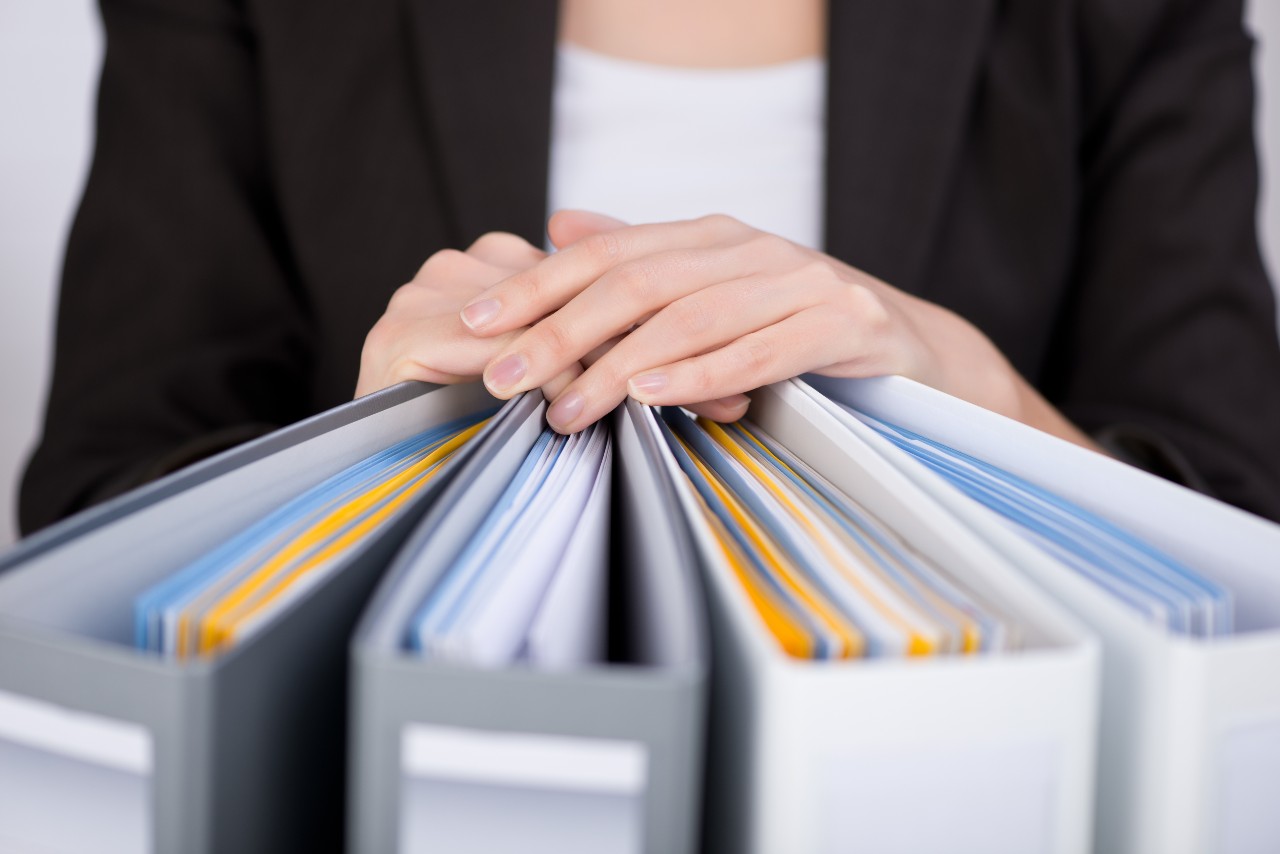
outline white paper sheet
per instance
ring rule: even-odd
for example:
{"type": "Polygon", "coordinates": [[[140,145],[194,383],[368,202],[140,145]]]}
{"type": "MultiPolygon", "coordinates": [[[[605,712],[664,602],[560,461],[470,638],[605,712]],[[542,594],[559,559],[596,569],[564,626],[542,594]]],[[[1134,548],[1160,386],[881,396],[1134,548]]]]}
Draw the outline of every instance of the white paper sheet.
{"type": "Polygon", "coordinates": [[[565,669],[603,660],[605,654],[612,449],[607,447],[594,486],[545,597],[530,627],[526,641],[524,656],[532,666],[549,669],[565,669]]]}

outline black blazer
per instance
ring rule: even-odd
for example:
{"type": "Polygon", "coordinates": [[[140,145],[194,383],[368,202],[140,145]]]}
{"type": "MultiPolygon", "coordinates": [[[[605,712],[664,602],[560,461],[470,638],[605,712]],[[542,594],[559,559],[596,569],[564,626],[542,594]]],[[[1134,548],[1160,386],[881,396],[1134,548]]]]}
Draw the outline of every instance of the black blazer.
{"type": "MultiPolygon", "coordinates": [[[[435,249],[464,246],[484,231],[505,229],[542,243],[556,14],[553,0],[102,0],[107,46],[100,94],[96,156],[67,253],[58,321],[56,363],[44,435],[22,484],[21,523],[26,532],[198,456],[351,398],[363,339],[393,292],[435,249]]],[[[1202,482],[1209,491],[1258,513],[1280,518],[1280,363],[1273,299],[1259,259],[1254,223],[1257,177],[1252,134],[1251,42],[1241,28],[1241,0],[831,0],[825,248],[832,254],[969,318],[1073,421],[1202,482]]]]}

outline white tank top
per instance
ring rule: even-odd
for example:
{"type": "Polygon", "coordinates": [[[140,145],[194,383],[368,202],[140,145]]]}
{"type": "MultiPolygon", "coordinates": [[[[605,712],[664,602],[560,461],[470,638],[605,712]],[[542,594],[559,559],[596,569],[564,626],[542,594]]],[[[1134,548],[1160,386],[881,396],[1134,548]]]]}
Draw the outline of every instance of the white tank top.
{"type": "Polygon", "coordinates": [[[752,226],[814,248],[822,248],[826,61],[816,57],[756,68],[728,69],[681,68],[613,58],[563,43],[558,48],[554,91],[549,179],[549,209],[575,208],[600,212],[633,223],[686,219],[713,213],[727,213],[752,226]]]}

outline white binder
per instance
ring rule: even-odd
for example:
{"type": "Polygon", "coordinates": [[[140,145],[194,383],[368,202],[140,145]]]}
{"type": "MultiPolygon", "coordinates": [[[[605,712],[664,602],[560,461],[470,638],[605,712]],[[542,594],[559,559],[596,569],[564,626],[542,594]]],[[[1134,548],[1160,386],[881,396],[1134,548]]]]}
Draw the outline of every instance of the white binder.
{"type": "Polygon", "coordinates": [[[1005,469],[1122,526],[1235,592],[1237,633],[1225,638],[1203,639],[1173,635],[1157,629],[1092,584],[1010,532],[990,513],[851,418],[851,427],[915,483],[1099,633],[1104,645],[1103,694],[1097,799],[1097,851],[1101,854],[1263,854],[1280,850],[1280,598],[1280,527],[1220,502],[899,377],[852,381],[811,377],[812,386],[826,396],[1005,469]]]}
{"type": "Polygon", "coordinates": [[[768,633],[724,561],[688,481],[669,455],[666,464],[700,548],[710,605],[714,656],[706,839],[711,849],[732,852],[829,852],[861,850],[885,854],[942,851],[981,854],[1077,854],[1090,848],[1099,657],[1097,642],[1081,625],[870,447],[852,440],[820,403],[785,383],[754,392],[750,419],[904,537],[916,549],[1020,621],[1025,645],[1020,652],[979,656],[813,662],[787,657],[768,633]]]}

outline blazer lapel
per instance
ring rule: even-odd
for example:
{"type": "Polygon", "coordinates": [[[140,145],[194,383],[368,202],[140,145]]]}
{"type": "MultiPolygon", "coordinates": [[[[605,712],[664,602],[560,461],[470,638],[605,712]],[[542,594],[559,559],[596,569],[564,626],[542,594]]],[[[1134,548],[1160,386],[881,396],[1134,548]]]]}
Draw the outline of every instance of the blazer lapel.
{"type": "Polygon", "coordinates": [[[908,291],[917,289],[973,100],[977,70],[992,19],[993,0],[858,0],[830,0],[829,21],[826,210],[826,249],[830,253],[908,291]]]}
{"type": "Polygon", "coordinates": [[[431,151],[441,185],[445,190],[446,219],[455,224],[454,245],[464,247],[484,232],[496,230],[516,232],[538,246],[544,244],[552,88],[557,22],[557,0],[405,0],[431,151]]]}

